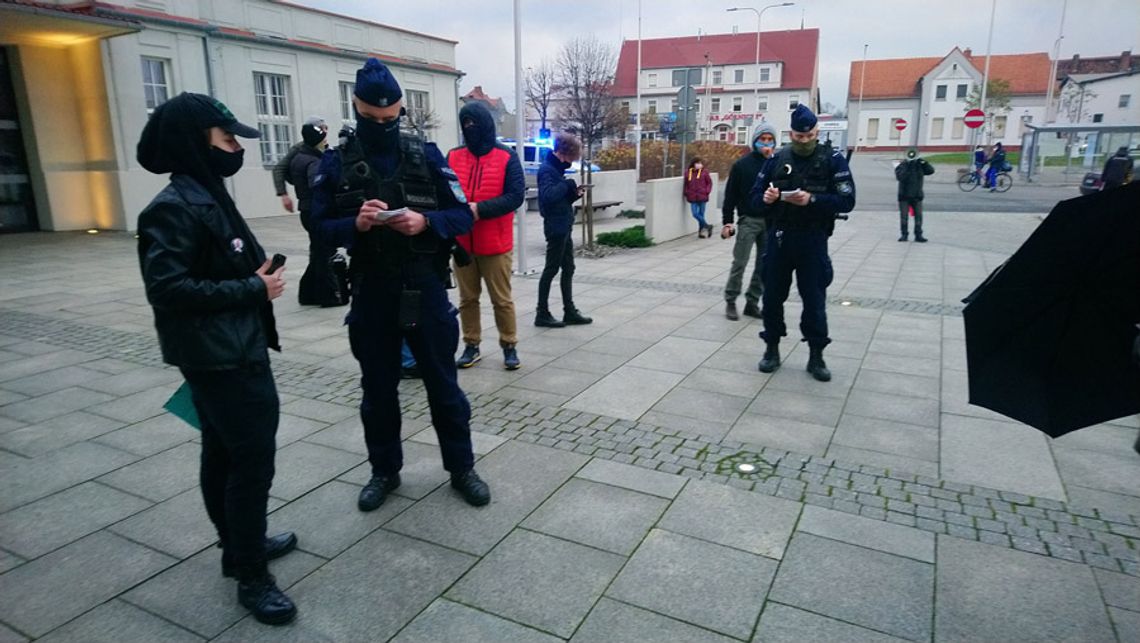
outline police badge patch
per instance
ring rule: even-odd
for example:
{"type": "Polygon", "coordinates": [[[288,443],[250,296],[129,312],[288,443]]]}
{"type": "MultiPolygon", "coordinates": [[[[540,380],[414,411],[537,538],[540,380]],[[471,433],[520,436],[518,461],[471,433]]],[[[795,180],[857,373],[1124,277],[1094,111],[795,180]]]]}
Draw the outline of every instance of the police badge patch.
{"type": "Polygon", "coordinates": [[[448,186],[459,203],[464,204],[468,203],[464,192],[458,180],[448,180],[448,186]]]}
{"type": "Polygon", "coordinates": [[[847,195],[851,194],[853,190],[853,185],[849,182],[845,181],[837,184],[837,189],[838,193],[843,195],[847,195]]]}

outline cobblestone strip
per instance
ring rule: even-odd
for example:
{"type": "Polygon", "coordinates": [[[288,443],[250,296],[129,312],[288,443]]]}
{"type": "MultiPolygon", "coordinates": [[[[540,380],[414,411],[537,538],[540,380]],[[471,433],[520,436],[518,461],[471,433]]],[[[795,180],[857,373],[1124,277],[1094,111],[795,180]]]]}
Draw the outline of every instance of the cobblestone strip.
{"type": "MultiPolygon", "coordinates": [[[[835,305],[849,305],[861,308],[946,316],[960,316],[964,305],[950,305],[925,301],[862,297],[844,297],[833,295],[828,297],[828,303],[835,305]]],[[[581,283],[653,290],[686,294],[723,295],[723,287],[705,283],[684,283],[594,276],[575,274],[575,281],[581,283]]],[[[789,298],[796,301],[797,295],[793,292],[789,298]]],[[[528,278],[537,279],[540,275],[528,275],[528,278]]]]}
{"type": "MultiPolygon", "coordinates": [[[[965,539],[969,539],[1140,576],[1140,517],[900,472],[729,441],[714,442],[676,430],[621,419],[488,395],[472,395],[472,430],[712,482],[965,539]],[[751,465],[752,471],[744,474],[737,466],[751,465]]],[[[0,311],[0,333],[149,366],[162,364],[154,339],[142,334],[100,328],[28,313],[0,311]]],[[[359,404],[358,373],[280,360],[273,366],[279,390],[297,396],[348,405],[359,404]]],[[[430,417],[422,385],[406,389],[401,401],[406,418],[430,417]]]]}

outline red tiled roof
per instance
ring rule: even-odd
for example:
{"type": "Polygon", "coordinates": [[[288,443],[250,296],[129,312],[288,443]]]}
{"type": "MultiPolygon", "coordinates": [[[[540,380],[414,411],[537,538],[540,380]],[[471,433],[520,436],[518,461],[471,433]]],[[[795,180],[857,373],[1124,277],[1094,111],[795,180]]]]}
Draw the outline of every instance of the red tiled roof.
{"type": "Polygon", "coordinates": [[[1057,79],[1059,80],[1070,74],[1104,73],[1133,71],[1140,70],[1140,56],[1133,56],[1131,50],[1126,50],[1121,55],[1083,58],[1076,54],[1070,59],[1058,60],[1057,79]]]}
{"type": "MultiPolygon", "coordinates": [[[[944,60],[944,57],[909,58],[866,61],[866,76],[862,77],[863,61],[852,61],[849,79],[849,97],[858,99],[860,93],[860,84],[863,83],[863,98],[868,99],[899,98],[917,96],[919,91],[918,83],[921,78],[944,60]]],[[[990,78],[1009,81],[1011,94],[1047,94],[1051,62],[1047,53],[992,55],[990,59],[990,78]]],[[[985,57],[964,53],[965,57],[979,72],[985,69],[985,57]]]]}
{"type": "MultiPolygon", "coordinates": [[[[707,54],[713,65],[756,63],[756,32],[724,34],[642,40],[642,69],[686,67],[704,67],[707,54]]],[[[761,62],[781,61],[784,65],[781,89],[810,89],[815,75],[819,40],[819,29],[761,32],[761,62]]],[[[616,71],[614,93],[618,96],[632,96],[636,94],[637,40],[625,40],[622,46],[616,71]]]]}
{"type": "Polygon", "coordinates": [[[487,103],[491,108],[496,109],[502,105],[501,99],[491,97],[484,92],[481,85],[476,85],[473,89],[462,97],[463,100],[474,100],[487,103]]]}

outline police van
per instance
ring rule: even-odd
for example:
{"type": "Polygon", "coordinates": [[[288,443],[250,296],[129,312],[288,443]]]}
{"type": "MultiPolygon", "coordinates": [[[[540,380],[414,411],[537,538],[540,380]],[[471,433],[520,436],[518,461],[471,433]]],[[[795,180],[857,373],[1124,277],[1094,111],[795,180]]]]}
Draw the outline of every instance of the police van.
{"type": "MultiPolygon", "coordinates": [[[[538,139],[531,139],[523,142],[523,152],[520,158],[525,174],[530,175],[536,175],[538,170],[549,154],[553,152],[553,140],[548,138],[540,138],[538,139]]],[[[575,161],[565,172],[566,177],[573,177],[579,174],[581,167],[580,161],[575,161]]],[[[512,139],[499,138],[499,142],[510,149],[516,149],[516,142],[512,139]]],[[[591,171],[596,172],[602,170],[595,164],[591,164],[591,171]]]]}

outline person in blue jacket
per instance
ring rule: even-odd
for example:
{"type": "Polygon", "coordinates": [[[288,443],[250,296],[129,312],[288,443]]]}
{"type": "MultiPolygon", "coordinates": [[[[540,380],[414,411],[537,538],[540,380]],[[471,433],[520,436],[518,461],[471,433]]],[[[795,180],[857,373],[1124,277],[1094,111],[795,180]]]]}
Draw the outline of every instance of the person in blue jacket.
{"type": "Polygon", "coordinates": [[[828,251],[828,239],[833,232],[836,214],[851,212],[855,204],[855,185],[845,156],[826,145],[819,145],[817,119],[810,109],[800,103],[791,115],[791,143],[767,161],[756,178],[750,197],[754,206],[761,210],[768,221],[766,251],[763,261],[764,292],[762,298],[763,331],[759,334],[766,344],[766,351],[758,366],[760,372],[771,373],[780,367],[779,341],[786,333],[783,305],[789,294],[793,272],[803,304],[800,328],[810,352],[806,370],[818,381],[830,381],[831,375],[821,354],[829,342],[825,305],[826,289],[833,279],[833,270],[828,251]]]}
{"type": "Polygon", "coordinates": [[[401,87],[386,66],[373,57],[357,72],[352,101],[356,115],[357,130],[338,149],[325,154],[313,183],[313,213],[316,226],[327,245],[348,247],[351,259],[352,298],[347,320],[350,348],[361,367],[363,396],[360,410],[372,474],[356,503],[361,511],[375,511],[399,485],[403,462],[398,384],[401,377],[401,343],[405,340],[415,358],[427,392],[433,425],[438,436],[444,467],[450,474],[452,487],[472,506],[490,503],[490,488],[475,472],[469,424],[471,412],[469,402],[458,385],[454,357],[459,338],[456,308],[448,301],[449,261],[455,237],[472,229],[473,218],[460,185],[437,147],[399,129],[404,113],[401,87]]]}
{"type": "Polygon", "coordinates": [[[593,319],[584,315],[574,306],[572,292],[572,278],[575,270],[572,231],[574,220],[574,202],[584,194],[585,186],[578,186],[574,180],[565,177],[565,172],[581,155],[581,142],[577,137],[568,133],[561,133],[555,138],[553,151],[547,155],[537,173],[539,211],[543,219],[544,234],[547,242],[544,268],[539,281],[538,302],[535,321],[535,326],[557,328],[567,325],[591,324],[593,319]],[[550,313],[548,301],[553,278],[561,271],[560,285],[564,315],[561,321],[550,313]]]}

